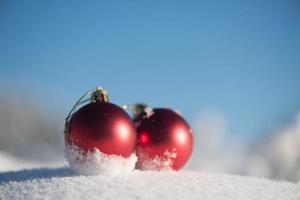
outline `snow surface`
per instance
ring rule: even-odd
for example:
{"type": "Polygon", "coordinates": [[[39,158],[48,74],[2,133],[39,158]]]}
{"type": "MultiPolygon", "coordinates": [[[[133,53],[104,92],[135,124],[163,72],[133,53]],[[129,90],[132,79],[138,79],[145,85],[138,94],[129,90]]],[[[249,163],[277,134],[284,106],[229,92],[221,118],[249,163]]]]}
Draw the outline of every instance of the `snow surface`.
{"type": "Polygon", "coordinates": [[[90,176],[86,176],[78,175],[68,167],[60,168],[47,168],[35,169],[11,172],[0,172],[0,199],[73,199],[147,199],[199,199],[204,200],[209,199],[216,200],[239,199],[260,199],[267,200],[271,199],[296,200],[300,200],[300,183],[280,182],[262,178],[246,177],[230,175],[213,175],[202,172],[190,171],[179,171],[181,172],[167,171],[160,172],[154,171],[141,171],[135,170],[131,172],[117,176],[104,175],[90,176]]]}

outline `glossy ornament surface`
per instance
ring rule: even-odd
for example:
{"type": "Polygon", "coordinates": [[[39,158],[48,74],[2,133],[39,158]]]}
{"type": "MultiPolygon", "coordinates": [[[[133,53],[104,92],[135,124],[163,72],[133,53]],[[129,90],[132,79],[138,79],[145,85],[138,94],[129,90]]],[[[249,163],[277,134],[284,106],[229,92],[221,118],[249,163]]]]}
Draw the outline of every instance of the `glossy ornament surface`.
{"type": "Polygon", "coordinates": [[[75,145],[85,151],[94,151],[96,149],[105,154],[112,155],[116,155],[124,157],[128,157],[135,152],[136,142],[136,132],[135,127],[130,117],[123,109],[116,105],[108,102],[108,98],[98,98],[92,95],[93,100],[71,115],[66,123],[65,134],[65,141],[66,145],[75,145]]]}
{"type": "Polygon", "coordinates": [[[162,108],[157,108],[148,113],[144,112],[135,118],[138,136],[138,143],[137,152],[138,161],[136,165],[138,169],[147,170],[161,170],[168,169],[179,170],[186,164],[192,152],[193,142],[192,132],[187,122],[177,113],[170,109],[162,108]]]}

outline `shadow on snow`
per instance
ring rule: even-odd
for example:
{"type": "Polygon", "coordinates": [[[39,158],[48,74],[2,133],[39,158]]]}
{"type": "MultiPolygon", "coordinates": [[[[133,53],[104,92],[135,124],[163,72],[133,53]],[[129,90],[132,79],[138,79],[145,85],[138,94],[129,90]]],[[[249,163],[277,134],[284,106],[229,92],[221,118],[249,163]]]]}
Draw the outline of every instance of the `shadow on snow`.
{"type": "Polygon", "coordinates": [[[41,168],[37,169],[25,170],[9,172],[0,172],[0,184],[3,183],[11,181],[23,181],[30,180],[38,178],[43,178],[62,177],[68,177],[76,175],[76,173],[69,168],[65,167],[60,167],[62,168],[41,168]]]}

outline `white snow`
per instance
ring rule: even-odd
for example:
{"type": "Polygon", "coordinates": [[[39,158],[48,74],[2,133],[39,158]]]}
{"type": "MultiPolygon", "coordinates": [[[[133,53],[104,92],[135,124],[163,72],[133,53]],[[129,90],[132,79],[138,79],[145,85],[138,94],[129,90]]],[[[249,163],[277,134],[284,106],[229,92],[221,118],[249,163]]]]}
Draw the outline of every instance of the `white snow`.
{"type": "Polygon", "coordinates": [[[138,147],[136,152],[138,156],[138,160],[137,163],[138,169],[146,170],[161,171],[168,171],[172,170],[172,167],[174,163],[174,160],[176,157],[177,156],[176,149],[173,149],[173,151],[170,151],[166,150],[163,155],[164,156],[159,156],[157,155],[153,157],[152,157],[145,151],[142,148],[138,147]]]}
{"type": "MultiPolygon", "coordinates": [[[[0,200],[26,199],[30,200],[39,199],[64,199],[68,200],[85,199],[146,199],[175,199],[186,200],[190,199],[213,200],[222,200],[237,199],[250,200],[254,199],[261,200],[300,200],[300,182],[296,183],[271,180],[263,178],[241,176],[229,175],[214,175],[198,171],[189,171],[183,170],[178,172],[172,171],[143,171],[135,170],[112,175],[106,173],[94,176],[89,176],[79,175],[67,166],[52,168],[33,168],[25,170],[13,171],[7,171],[25,167],[30,168],[30,166],[24,162],[8,155],[4,158],[2,153],[0,166],[6,166],[6,170],[3,167],[0,173],[0,200]]],[[[48,164],[36,163],[36,165],[45,166],[48,164]]],[[[121,172],[118,167],[116,172],[121,172]]]]}
{"type": "MultiPolygon", "coordinates": [[[[8,154],[1,153],[0,165],[3,169],[0,172],[0,200],[29,199],[64,199],[68,200],[85,199],[125,199],[175,199],[186,200],[190,199],[213,200],[222,200],[237,199],[250,200],[254,199],[259,200],[300,200],[300,182],[296,183],[271,180],[263,178],[229,175],[214,174],[214,175],[199,171],[189,171],[183,170],[178,172],[174,171],[143,171],[135,170],[112,175],[105,173],[95,176],[89,176],[79,175],[67,166],[52,168],[34,168],[34,165],[39,166],[47,166],[47,163],[30,163],[13,157],[8,154]],[[7,171],[20,169],[25,167],[29,169],[16,171],[7,171]]],[[[115,166],[115,169],[120,172],[120,168],[115,166]]]]}
{"type": "Polygon", "coordinates": [[[36,168],[47,167],[58,167],[64,165],[68,164],[62,160],[58,160],[54,161],[53,160],[43,161],[33,161],[31,160],[18,158],[6,152],[0,151],[0,172],[11,171],[15,171],[19,170],[36,168]]]}
{"type": "Polygon", "coordinates": [[[262,178],[246,177],[230,175],[211,175],[203,172],[189,171],[179,171],[181,172],[167,171],[160,172],[154,171],[135,171],[117,176],[104,175],[92,176],[88,176],[76,175],[73,171],[68,168],[45,168],[43,169],[34,169],[25,171],[11,172],[4,172],[0,173],[0,199],[63,199],[67,200],[86,199],[112,199],[116,200],[121,199],[170,199],[174,200],[178,199],[183,200],[187,199],[216,200],[241,199],[246,200],[254,199],[271,200],[279,199],[286,200],[300,200],[300,184],[285,182],[274,181],[262,178]]]}
{"type": "Polygon", "coordinates": [[[96,148],[92,151],[84,151],[79,147],[73,144],[74,145],[66,145],[65,152],[65,156],[71,168],[80,174],[87,175],[96,175],[101,174],[114,175],[127,173],[131,171],[135,168],[135,164],[137,160],[135,153],[132,153],[127,159],[121,156],[113,155],[108,155],[103,153],[96,148]]]}

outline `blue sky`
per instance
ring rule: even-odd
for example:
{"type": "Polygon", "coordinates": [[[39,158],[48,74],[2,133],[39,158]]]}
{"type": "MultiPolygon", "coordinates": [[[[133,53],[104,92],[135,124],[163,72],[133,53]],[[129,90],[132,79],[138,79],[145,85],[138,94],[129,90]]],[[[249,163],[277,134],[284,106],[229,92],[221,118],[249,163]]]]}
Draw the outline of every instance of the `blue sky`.
{"type": "Polygon", "coordinates": [[[300,4],[297,0],[251,1],[91,1],[9,1],[1,0],[0,5],[0,80],[1,86],[24,87],[29,88],[42,99],[49,108],[56,108],[66,114],[74,102],[84,91],[99,84],[109,91],[112,102],[119,104],[143,101],[154,106],[165,106],[179,109],[191,124],[200,112],[207,109],[217,110],[224,114],[228,123],[228,130],[231,134],[252,140],[290,121],[300,108],[300,4]]]}

